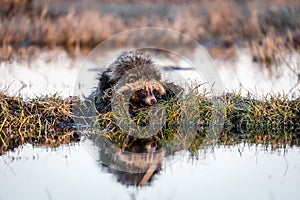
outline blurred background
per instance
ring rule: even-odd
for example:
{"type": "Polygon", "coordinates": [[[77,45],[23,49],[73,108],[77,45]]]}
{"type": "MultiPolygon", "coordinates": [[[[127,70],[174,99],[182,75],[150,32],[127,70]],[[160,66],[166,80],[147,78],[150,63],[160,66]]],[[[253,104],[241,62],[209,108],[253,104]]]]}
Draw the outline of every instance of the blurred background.
{"type": "MultiPolygon", "coordinates": [[[[255,89],[263,87],[264,94],[271,91],[288,93],[297,91],[300,75],[299,53],[300,45],[300,0],[268,0],[264,1],[228,0],[176,0],[171,2],[160,0],[117,0],[112,2],[107,0],[0,0],[0,72],[0,88],[14,88],[14,94],[18,94],[22,91],[30,96],[30,91],[23,89],[39,86],[38,93],[43,94],[48,91],[64,91],[67,86],[69,89],[67,95],[71,95],[77,71],[80,67],[79,59],[85,56],[100,43],[116,33],[140,27],[156,27],[172,29],[187,35],[205,47],[218,65],[222,79],[227,85],[230,90],[240,90],[244,88],[254,93],[260,93],[255,89]],[[30,66],[33,70],[29,71],[23,66],[30,66]],[[28,74],[25,78],[23,74],[28,74]]],[[[114,48],[122,47],[123,43],[115,44],[114,48]]]]}
{"type": "Polygon", "coordinates": [[[263,62],[268,65],[276,59],[277,54],[280,49],[297,49],[300,45],[300,2],[296,0],[269,0],[263,1],[229,0],[176,0],[171,2],[160,0],[118,0],[113,2],[106,0],[67,0],[63,1],[57,0],[0,0],[0,9],[1,25],[0,23],[1,60],[7,60],[17,56],[23,58],[42,48],[54,48],[61,47],[65,49],[74,57],[90,50],[98,44],[112,35],[132,28],[152,26],[173,29],[188,35],[201,44],[209,48],[214,57],[227,57],[232,55],[233,51],[222,51],[213,49],[213,47],[222,47],[228,49],[233,46],[246,46],[251,49],[254,61],[263,62]]]}

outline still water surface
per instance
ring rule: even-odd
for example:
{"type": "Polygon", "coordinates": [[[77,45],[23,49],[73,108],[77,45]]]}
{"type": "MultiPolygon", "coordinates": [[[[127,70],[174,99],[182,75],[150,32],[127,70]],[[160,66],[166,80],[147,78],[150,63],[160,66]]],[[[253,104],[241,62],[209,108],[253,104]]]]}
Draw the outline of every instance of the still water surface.
{"type": "Polygon", "coordinates": [[[108,168],[103,166],[99,155],[100,147],[95,145],[92,141],[85,139],[79,143],[71,145],[66,145],[53,149],[42,147],[34,147],[30,145],[25,145],[0,157],[0,200],[23,199],[41,200],[46,199],[60,200],[67,199],[187,199],[288,199],[299,199],[300,193],[299,187],[300,175],[300,147],[290,147],[286,149],[272,150],[258,145],[241,144],[233,146],[219,146],[206,150],[199,150],[199,159],[191,158],[187,152],[181,152],[169,158],[164,158],[162,162],[162,168],[145,186],[139,187],[129,186],[125,184],[129,180],[121,180],[131,176],[119,176],[108,168]],[[171,158],[171,162],[165,162],[171,158]]]}
{"type": "MultiPolygon", "coordinates": [[[[28,144],[18,148],[13,152],[8,152],[0,157],[0,200],[17,200],[21,199],[44,200],[85,199],[89,200],[100,199],[159,199],[163,200],[188,199],[260,199],[265,200],[282,199],[297,200],[300,195],[299,185],[300,181],[300,147],[272,150],[264,147],[246,143],[233,146],[219,146],[199,151],[199,159],[191,158],[188,152],[182,151],[170,156],[162,157],[158,172],[152,176],[144,179],[145,186],[135,187],[127,184],[136,183],[133,176],[118,172],[104,166],[101,157],[101,146],[95,144],[87,138],[78,143],[70,145],[64,145],[54,149],[46,147],[34,147],[28,144]]],[[[16,94],[26,97],[32,97],[59,92],[63,96],[72,95],[79,67],[78,61],[71,61],[65,53],[42,54],[30,63],[30,67],[24,67],[24,63],[0,63],[0,87],[7,86],[9,94],[16,94]],[[48,62],[51,58],[56,62],[48,62]]],[[[272,77],[268,73],[253,64],[250,54],[240,49],[235,63],[226,62],[218,63],[220,77],[229,91],[236,90],[243,90],[261,94],[284,91],[285,95],[297,91],[299,87],[297,76],[293,71],[286,67],[278,67],[278,73],[272,72],[279,76],[272,77]]],[[[295,70],[299,71],[299,55],[295,62],[295,70]]]]}

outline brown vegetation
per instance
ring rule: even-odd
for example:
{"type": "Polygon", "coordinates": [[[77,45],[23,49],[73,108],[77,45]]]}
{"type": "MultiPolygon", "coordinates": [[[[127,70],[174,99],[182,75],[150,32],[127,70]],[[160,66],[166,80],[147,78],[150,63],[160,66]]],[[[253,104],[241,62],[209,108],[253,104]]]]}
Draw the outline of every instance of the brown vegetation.
{"type": "Polygon", "coordinates": [[[249,40],[255,60],[268,63],[273,60],[277,48],[283,46],[299,46],[298,38],[300,23],[300,2],[295,0],[275,1],[233,1],[217,0],[213,1],[177,0],[175,5],[161,0],[143,1],[136,1],[120,0],[113,3],[106,1],[84,0],[86,1],[70,0],[63,3],[57,0],[44,2],[29,0],[0,0],[0,13],[1,21],[0,25],[1,59],[10,59],[13,53],[18,53],[17,49],[32,45],[52,47],[62,46],[71,51],[77,53],[83,48],[92,48],[112,35],[132,28],[153,26],[173,29],[186,34],[203,44],[207,44],[207,41],[222,41],[214,43],[224,46],[231,46],[235,44],[241,44],[249,40]]]}
{"type": "MultiPolygon", "coordinates": [[[[26,101],[18,97],[9,96],[4,93],[0,93],[0,155],[7,150],[14,148],[25,143],[30,143],[36,145],[41,145],[56,146],[65,143],[69,143],[73,141],[78,141],[80,132],[82,129],[86,135],[85,127],[89,128],[91,135],[96,137],[103,136],[115,143],[120,148],[125,149],[130,145],[132,141],[127,134],[117,127],[115,119],[120,121],[129,119],[117,118],[123,116],[118,113],[110,112],[99,116],[99,119],[94,121],[100,123],[101,129],[96,123],[95,130],[90,130],[92,127],[74,122],[74,115],[72,108],[79,107],[85,109],[84,104],[76,98],[69,98],[65,99],[55,96],[34,99],[26,101]]],[[[223,96],[224,104],[224,109],[226,109],[226,116],[224,116],[224,125],[217,141],[221,144],[228,145],[244,142],[267,145],[276,148],[288,145],[291,146],[295,145],[299,146],[300,137],[299,133],[300,123],[300,100],[298,96],[291,100],[283,96],[268,95],[263,100],[256,100],[251,95],[244,97],[239,94],[234,94],[230,93],[223,96]]],[[[167,109],[167,118],[168,126],[164,127],[165,128],[152,138],[159,146],[166,146],[171,142],[174,148],[185,146],[190,148],[191,153],[197,152],[204,142],[212,138],[207,138],[207,133],[213,120],[212,113],[215,109],[212,100],[207,93],[196,93],[192,91],[188,98],[181,101],[180,109],[172,100],[160,109],[167,109]],[[184,122],[195,122],[194,127],[179,128],[184,122]],[[181,112],[181,122],[179,116],[181,112]],[[191,139],[194,140],[191,145],[191,139]]],[[[86,109],[95,109],[88,104],[86,109]]]]}
{"type": "Polygon", "coordinates": [[[54,96],[50,97],[38,98],[29,101],[25,101],[18,97],[10,97],[4,93],[0,93],[0,146],[0,156],[5,150],[12,149],[26,142],[38,145],[56,146],[60,144],[72,141],[76,141],[79,137],[73,131],[70,125],[72,118],[71,107],[73,99],[62,100],[61,98],[54,96]]]}

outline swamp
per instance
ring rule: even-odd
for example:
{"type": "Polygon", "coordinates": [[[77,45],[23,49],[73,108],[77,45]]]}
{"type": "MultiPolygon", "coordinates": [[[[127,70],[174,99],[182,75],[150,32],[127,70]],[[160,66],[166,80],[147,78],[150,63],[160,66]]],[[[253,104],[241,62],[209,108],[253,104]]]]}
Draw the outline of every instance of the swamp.
{"type": "Polygon", "coordinates": [[[300,195],[298,187],[300,176],[300,53],[300,2],[296,0],[241,1],[235,0],[177,0],[170,2],[159,0],[142,1],[132,0],[118,0],[113,2],[106,0],[43,0],[0,0],[0,200],[21,199],[44,199],[48,200],[65,199],[207,199],[298,199],[300,195]],[[157,96],[153,89],[154,105],[141,108],[136,116],[132,117],[131,102],[136,88],[131,88],[133,78],[138,77],[146,85],[153,81],[150,71],[136,67],[120,77],[102,96],[109,95],[109,104],[103,113],[99,111],[95,96],[99,94],[99,77],[109,67],[111,75],[116,58],[124,51],[138,51],[150,57],[161,77],[156,81],[164,87],[163,97],[157,96]],[[122,88],[130,88],[133,92],[123,91],[122,88]]]}

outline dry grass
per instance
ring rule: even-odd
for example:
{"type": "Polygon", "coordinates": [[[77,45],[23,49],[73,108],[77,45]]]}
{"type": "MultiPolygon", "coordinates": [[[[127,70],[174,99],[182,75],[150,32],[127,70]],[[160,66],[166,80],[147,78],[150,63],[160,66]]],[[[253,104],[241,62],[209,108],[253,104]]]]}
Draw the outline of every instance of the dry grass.
{"type": "Polygon", "coordinates": [[[191,1],[177,0],[178,5],[167,3],[163,1],[140,2],[136,0],[136,4],[131,4],[127,1],[117,1],[114,5],[104,0],[99,2],[91,0],[81,2],[73,0],[69,0],[69,5],[73,5],[73,9],[69,7],[61,11],[56,8],[62,6],[58,1],[43,3],[32,0],[2,0],[0,12],[1,20],[0,27],[1,59],[9,59],[19,52],[19,48],[31,45],[44,46],[51,48],[62,46],[69,50],[77,56],[82,48],[92,48],[112,35],[132,28],[153,26],[173,29],[186,34],[200,42],[210,40],[220,41],[224,45],[233,45],[235,41],[250,41],[254,57],[257,61],[269,63],[276,54],[276,48],[283,48],[282,42],[292,44],[291,46],[299,45],[296,40],[290,39],[289,35],[295,36],[299,32],[300,3],[294,0],[257,2],[214,0],[216,1],[191,1]],[[90,7],[85,5],[91,3],[90,7]],[[139,8],[143,11],[138,12],[139,8]]]}
{"type": "Polygon", "coordinates": [[[249,44],[249,47],[251,51],[253,57],[253,61],[256,62],[260,63],[264,66],[265,66],[271,70],[271,66],[275,65],[281,61],[283,61],[282,54],[283,52],[292,53],[296,53],[299,51],[300,41],[300,35],[297,31],[293,33],[293,32],[289,30],[287,31],[285,36],[279,35],[273,30],[270,30],[265,36],[261,38],[256,40],[252,40],[249,44]]]}
{"type": "Polygon", "coordinates": [[[12,15],[16,13],[27,13],[33,11],[33,0],[1,0],[0,3],[0,12],[5,15],[7,16],[12,15]]]}
{"type": "Polygon", "coordinates": [[[253,57],[253,60],[260,63],[265,64],[266,67],[270,68],[272,64],[277,63],[279,54],[279,52],[283,50],[286,46],[286,40],[282,37],[277,36],[269,34],[260,40],[256,41],[252,41],[250,44],[250,49],[252,53],[253,57]]]}
{"type": "MultiPolygon", "coordinates": [[[[268,95],[261,100],[257,100],[254,96],[249,94],[246,98],[238,94],[228,93],[222,97],[224,102],[224,106],[226,110],[226,117],[224,114],[224,126],[219,136],[218,140],[219,144],[227,145],[231,145],[245,142],[259,144],[276,148],[288,145],[299,145],[300,113],[300,99],[298,98],[291,100],[284,96],[268,95]]],[[[188,145],[191,152],[195,153],[198,149],[202,147],[203,143],[207,143],[209,139],[207,134],[210,130],[210,125],[213,121],[212,114],[215,109],[210,96],[208,93],[196,93],[192,92],[184,100],[179,103],[172,103],[165,105],[161,108],[167,110],[167,123],[171,122],[172,125],[164,127],[156,136],[152,137],[152,141],[156,142],[162,146],[167,145],[171,142],[175,147],[188,145]],[[190,145],[190,138],[194,138],[194,142],[190,145]],[[186,125],[192,122],[192,127],[186,125]]],[[[104,131],[102,134],[113,142],[119,144],[119,147],[125,149],[135,140],[131,138],[116,125],[115,115],[112,111],[100,116],[100,122],[104,131]]]]}
{"type": "MultiPolygon", "coordinates": [[[[287,145],[299,145],[300,113],[300,100],[298,97],[291,100],[283,96],[268,95],[263,100],[258,100],[250,95],[244,97],[239,94],[228,93],[222,97],[226,111],[224,126],[218,139],[220,144],[229,145],[244,142],[267,145],[271,145],[273,149],[287,145]]],[[[79,106],[83,104],[75,98],[62,99],[56,96],[40,98],[25,101],[18,97],[11,97],[1,92],[0,97],[0,154],[8,150],[28,142],[37,145],[46,145],[55,146],[74,141],[78,141],[80,131],[75,129],[81,124],[75,124],[72,109],[73,106],[79,106]]],[[[205,92],[200,93],[193,90],[182,100],[173,99],[163,104],[159,108],[166,111],[164,127],[149,139],[162,147],[171,144],[176,150],[183,146],[194,153],[206,142],[210,139],[207,134],[213,119],[212,114],[215,108],[209,93],[205,92]]],[[[117,126],[116,121],[120,122],[127,119],[119,119],[114,116],[122,116],[114,111],[99,116],[98,121],[101,128],[96,130],[92,130],[92,135],[98,134],[107,138],[123,149],[129,148],[131,144],[135,142],[136,138],[130,136],[121,128],[117,126]]],[[[92,109],[90,104],[86,104],[90,107],[86,109],[92,109]]]]}
{"type": "Polygon", "coordinates": [[[1,92],[0,97],[0,155],[8,149],[12,149],[27,142],[37,145],[41,145],[56,146],[60,144],[72,141],[76,141],[79,137],[73,131],[71,126],[72,122],[72,118],[71,107],[73,99],[72,98],[64,100],[56,96],[39,98],[33,99],[29,101],[25,101],[18,97],[11,97],[1,92]]]}
{"type": "MultiPolygon", "coordinates": [[[[226,111],[226,116],[223,129],[218,139],[218,145],[234,145],[242,143],[255,144],[261,144],[267,148],[270,147],[273,149],[290,147],[295,145],[299,147],[300,136],[299,132],[300,126],[300,99],[298,98],[291,100],[283,96],[268,95],[261,100],[257,100],[254,96],[249,94],[247,97],[243,97],[239,94],[228,93],[224,96],[226,111]]],[[[189,148],[192,153],[196,155],[199,148],[204,143],[206,135],[204,127],[199,133],[189,148]]],[[[203,117],[206,123],[203,125],[210,123],[210,115],[207,109],[210,110],[210,105],[209,101],[203,101],[203,97],[199,100],[200,109],[200,113],[203,117]]]]}

